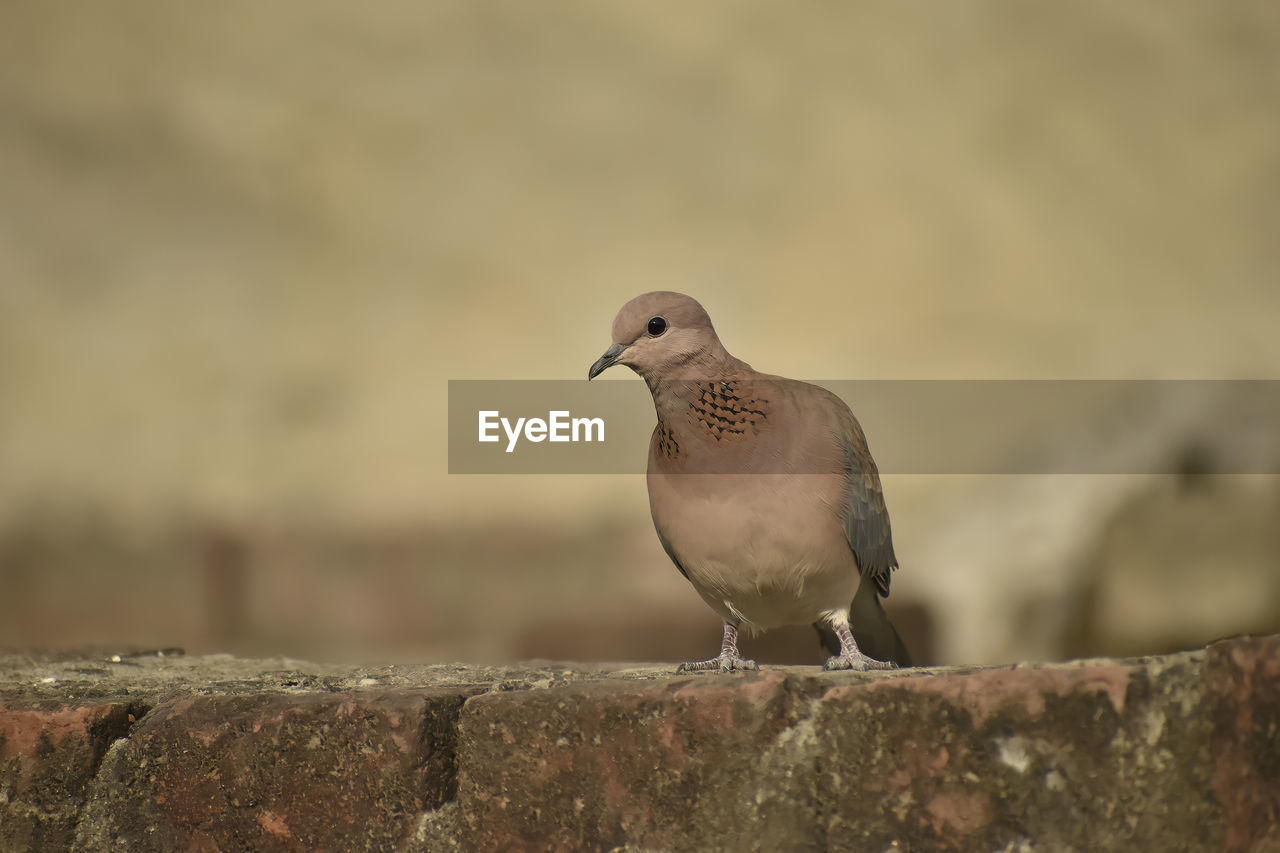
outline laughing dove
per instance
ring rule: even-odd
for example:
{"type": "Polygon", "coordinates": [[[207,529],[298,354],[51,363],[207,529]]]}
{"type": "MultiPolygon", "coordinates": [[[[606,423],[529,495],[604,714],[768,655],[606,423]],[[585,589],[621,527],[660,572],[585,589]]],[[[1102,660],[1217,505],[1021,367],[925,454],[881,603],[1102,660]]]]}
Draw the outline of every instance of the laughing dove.
{"type": "Polygon", "coordinates": [[[613,343],[588,371],[591,379],[615,363],[628,366],[646,381],[658,414],[648,457],[647,482],[652,516],[660,542],[680,572],[723,621],[723,642],[718,657],[680,665],[680,670],[757,669],[755,662],[741,657],[736,644],[740,629],[751,633],[791,624],[813,623],[831,654],[825,669],[881,669],[910,664],[908,653],[880,604],[897,564],[878,472],[858,422],[841,399],[818,386],[760,373],[725,351],[704,308],[692,298],[675,292],[650,292],[624,305],[612,325],[613,343]]]}

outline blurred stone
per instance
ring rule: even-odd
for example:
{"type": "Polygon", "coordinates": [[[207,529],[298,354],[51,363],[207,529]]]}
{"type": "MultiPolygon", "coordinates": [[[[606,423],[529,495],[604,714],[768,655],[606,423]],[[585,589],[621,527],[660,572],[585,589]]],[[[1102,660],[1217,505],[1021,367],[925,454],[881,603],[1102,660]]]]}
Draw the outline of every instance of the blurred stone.
{"type": "Polygon", "coordinates": [[[1201,472],[1177,478],[1160,478],[1135,493],[1106,520],[1079,559],[1077,608],[1070,613],[1062,656],[1085,656],[1103,653],[1131,655],[1162,653],[1200,646],[1215,639],[1240,633],[1267,633],[1280,630],[1280,488],[1274,478],[1214,477],[1201,472]]]}
{"type": "MultiPolygon", "coordinates": [[[[465,478],[446,473],[447,380],[576,377],[601,344],[599,321],[627,297],[659,285],[693,293],[716,312],[725,341],[750,342],[755,367],[813,379],[1271,376],[1280,362],[1280,177],[1279,16],[1273,3],[1022,4],[699,4],[678,17],[657,4],[616,4],[555,16],[531,4],[397,4],[378,15],[336,2],[182,4],[125,0],[110,4],[8,3],[0,35],[0,591],[0,644],[175,643],[199,652],[483,661],[512,660],[530,627],[595,612],[603,619],[706,609],[657,546],[638,477],[465,478]],[[245,541],[245,578],[200,543],[218,526],[245,541]]],[[[1066,574],[1105,521],[1122,478],[1047,484],[1002,482],[936,507],[937,480],[912,490],[904,479],[885,485],[903,565],[891,601],[924,601],[937,625],[939,660],[973,663],[1060,657],[1065,626],[1053,610],[1078,590],[1066,574]]],[[[877,457],[893,438],[876,409],[853,400],[877,457]]],[[[1208,425],[1236,445],[1231,423],[1208,425]]]]}
{"type": "Polygon", "coordinates": [[[940,659],[972,663],[1063,659],[1080,656],[1153,654],[1196,647],[1226,636],[1280,630],[1280,481],[1274,475],[1280,455],[1276,429],[1279,401],[1271,394],[1254,401],[1233,383],[1147,383],[1143,394],[1115,407],[1077,413],[1030,436],[1017,453],[1044,463],[1029,470],[1069,471],[1082,459],[1102,468],[1117,465],[1113,474],[1028,474],[1024,476],[957,478],[932,517],[903,548],[904,569],[895,579],[895,592],[922,602],[937,621],[940,659]],[[1217,470],[1258,472],[1226,475],[1217,470]]]}

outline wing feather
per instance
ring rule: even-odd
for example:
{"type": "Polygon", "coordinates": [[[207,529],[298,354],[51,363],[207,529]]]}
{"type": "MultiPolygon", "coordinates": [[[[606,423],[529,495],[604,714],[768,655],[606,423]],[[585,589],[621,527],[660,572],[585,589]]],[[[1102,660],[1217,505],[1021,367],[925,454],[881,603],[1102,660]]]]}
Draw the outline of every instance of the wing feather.
{"type": "Polygon", "coordinates": [[[862,427],[845,405],[841,422],[840,440],[842,446],[847,493],[844,529],[848,542],[856,557],[861,575],[873,580],[880,595],[888,597],[892,570],[898,566],[892,542],[891,526],[877,467],[872,457],[862,427]]]}

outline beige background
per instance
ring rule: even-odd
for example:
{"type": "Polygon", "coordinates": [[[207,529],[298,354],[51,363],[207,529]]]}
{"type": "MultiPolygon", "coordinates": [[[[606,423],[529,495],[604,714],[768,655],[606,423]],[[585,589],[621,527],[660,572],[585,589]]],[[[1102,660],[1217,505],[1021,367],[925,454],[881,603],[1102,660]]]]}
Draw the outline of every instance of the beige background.
{"type": "MultiPolygon", "coordinates": [[[[1021,378],[1274,377],[1280,360],[1280,12],[1273,3],[895,4],[441,4],[245,3],[9,4],[0,31],[0,644],[131,643],[319,656],[441,658],[704,656],[718,631],[652,537],[639,477],[449,477],[446,472],[446,381],[451,378],[579,378],[607,344],[613,312],[629,297],[656,287],[691,292],[709,308],[729,349],[762,370],[812,378],[1021,378]]],[[[1170,483],[990,481],[899,477],[886,483],[903,568],[894,588],[936,660],[991,660],[1150,648],[1280,624],[1279,562],[1267,533],[1278,514],[1272,481],[1221,482],[1190,509],[1170,483]],[[1123,565],[1155,568],[1098,575],[1118,513],[1137,502],[1153,515],[1129,531],[1123,565]],[[1136,637],[1104,626],[1133,623],[1136,604],[1168,603],[1136,637]],[[1183,514],[1211,526],[1175,548],[1167,532],[1189,530],[1183,514]],[[1141,592],[1114,599],[1101,578],[1122,578],[1141,592]],[[1224,602],[1169,592],[1227,589],[1224,602]]]]}

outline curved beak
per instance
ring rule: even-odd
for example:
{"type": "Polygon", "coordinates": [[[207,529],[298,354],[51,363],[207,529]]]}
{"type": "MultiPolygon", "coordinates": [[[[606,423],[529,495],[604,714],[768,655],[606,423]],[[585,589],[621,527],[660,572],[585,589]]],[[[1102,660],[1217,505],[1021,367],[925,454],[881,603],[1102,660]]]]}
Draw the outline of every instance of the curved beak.
{"type": "Polygon", "coordinates": [[[588,380],[593,379],[605,370],[616,363],[627,347],[620,344],[612,344],[604,353],[600,358],[591,365],[588,374],[588,380]]]}

